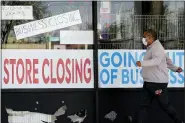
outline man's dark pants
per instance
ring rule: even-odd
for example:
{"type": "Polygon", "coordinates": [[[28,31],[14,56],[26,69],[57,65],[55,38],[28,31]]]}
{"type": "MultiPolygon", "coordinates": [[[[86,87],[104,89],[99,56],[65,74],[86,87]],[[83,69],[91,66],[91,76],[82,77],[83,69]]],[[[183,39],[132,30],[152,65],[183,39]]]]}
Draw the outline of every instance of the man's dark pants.
{"type": "Polygon", "coordinates": [[[138,112],[136,112],[135,116],[133,118],[133,123],[148,123],[147,121],[148,115],[148,111],[151,107],[151,102],[152,104],[153,99],[156,99],[159,105],[169,116],[174,122],[175,123],[182,123],[182,122],[176,111],[169,102],[168,100],[167,87],[167,83],[158,83],[144,82],[143,89],[143,93],[138,112]],[[156,95],[155,91],[161,89],[162,89],[162,93],[160,95],[156,95]]]}

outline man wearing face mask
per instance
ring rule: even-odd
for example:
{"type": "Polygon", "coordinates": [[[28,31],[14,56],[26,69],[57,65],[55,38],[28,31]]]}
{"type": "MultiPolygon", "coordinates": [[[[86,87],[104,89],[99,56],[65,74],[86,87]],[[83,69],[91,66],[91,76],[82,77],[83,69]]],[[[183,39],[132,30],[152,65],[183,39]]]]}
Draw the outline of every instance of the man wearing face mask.
{"type": "Polygon", "coordinates": [[[134,117],[128,117],[128,119],[127,119],[129,123],[149,123],[147,122],[148,114],[148,109],[149,109],[154,98],[156,99],[160,106],[168,115],[174,122],[175,123],[183,123],[176,111],[169,102],[168,99],[167,91],[168,79],[168,69],[169,69],[175,72],[182,72],[182,68],[174,66],[171,60],[167,55],[161,43],[157,39],[157,35],[155,31],[150,29],[144,33],[144,37],[142,40],[143,44],[147,47],[145,56],[144,57],[143,61],[137,61],[136,63],[138,67],[142,67],[142,76],[144,81],[143,88],[143,93],[142,98],[138,112],[136,113],[134,117]]]}

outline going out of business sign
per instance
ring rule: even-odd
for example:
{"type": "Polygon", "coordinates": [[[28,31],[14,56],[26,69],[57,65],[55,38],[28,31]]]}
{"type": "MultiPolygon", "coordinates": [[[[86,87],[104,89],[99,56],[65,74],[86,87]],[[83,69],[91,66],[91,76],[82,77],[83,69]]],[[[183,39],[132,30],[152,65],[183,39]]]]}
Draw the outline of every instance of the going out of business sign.
{"type": "Polygon", "coordinates": [[[2,89],[25,88],[94,88],[93,65],[93,51],[91,50],[76,50],[74,56],[74,50],[2,50],[2,89]]]}
{"type": "MultiPolygon", "coordinates": [[[[99,50],[98,55],[99,53],[99,87],[102,88],[141,88],[143,84],[143,79],[141,75],[142,69],[143,68],[137,67],[136,66],[136,61],[142,60],[144,56],[145,52],[145,50],[99,50]]],[[[184,87],[184,71],[180,73],[173,72],[169,70],[169,82],[168,87],[184,87]]],[[[184,68],[184,51],[182,50],[169,50],[165,51],[167,52],[170,58],[171,58],[174,65],[184,68]]]]}

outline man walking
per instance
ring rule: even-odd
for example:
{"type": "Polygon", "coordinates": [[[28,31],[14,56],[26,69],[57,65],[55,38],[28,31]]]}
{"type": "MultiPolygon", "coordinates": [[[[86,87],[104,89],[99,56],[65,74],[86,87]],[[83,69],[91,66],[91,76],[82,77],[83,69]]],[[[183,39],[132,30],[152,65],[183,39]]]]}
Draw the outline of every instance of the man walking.
{"type": "Polygon", "coordinates": [[[160,106],[168,115],[174,122],[175,123],[183,123],[178,115],[176,111],[169,102],[168,99],[167,89],[168,81],[168,69],[169,69],[175,72],[182,72],[182,68],[174,66],[172,63],[171,59],[167,56],[163,47],[161,43],[157,39],[157,35],[155,31],[150,29],[144,33],[143,44],[147,46],[146,54],[145,55],[143,61],[137,61],[136,63],[138,67],[142,67],[142,75],[144,82],[143,86],[143,90],[142,101],[141,99],[139,110],[134,117],[128,117],[128,121],[131,123],[148,123],[147,121],[148,109],[149,109],[154,98],[156,99],[160,106]]]}

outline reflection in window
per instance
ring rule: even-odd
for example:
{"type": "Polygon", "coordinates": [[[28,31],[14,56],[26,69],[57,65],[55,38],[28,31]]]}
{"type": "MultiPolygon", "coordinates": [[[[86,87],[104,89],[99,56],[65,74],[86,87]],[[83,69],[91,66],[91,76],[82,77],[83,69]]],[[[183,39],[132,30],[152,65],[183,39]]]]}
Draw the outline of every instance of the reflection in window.
{"type": "Polygon", "coordinates": [[[185,39],[185,35],[184,14],[185,13],[184,6],[184,2],[182,1],[164,1],[164,14],[166,17],[166,23],[164,23],[164,27],[165,25],[166,27],[164,31],[166,32],[166,41],[164,42],[166,47],[171,49],[172,48],[182,47],[183,43],[182,43],[185,39]]]}
{"type": "Polygon", "coordinates": [[[183,15],[184,13],[184,2],[182,1],[164,1],[164,14],[169,16],[172,15],[170,16],[175,15],[183,15]]]}
{"type": "Polygon", "coordinates": [[[142,49],[143,45],[141,41],[144,30],[148,29],[152,29],[156,30],[159,39],[164,45],[166,49],[172,49],[183,48],[179,45],[183,45],[180,43],[185,40],[185,36],[184,13],[185,15],[184,6],[184,2],[176,2],[170,1],[158,2],[154,1],[142,2],[114,2],[110,2],[110,7],[102,5],[102,2],[98,2],[98,29],[100,48],[106,49],[110,49],[114,48],[119,49],[142,49]],[[102,11],[101,10],[103,6],[106,11],[105,7],[109,8],[110,12],[102,11]],[[156,12],[154,9],[158,5],[160,10],[156,12]]]}
{"type": "Polygon", "coordinates": [[[131,18],[134,14],[134,2],[109,2],[110,6],[108,6],[106,7],[110,9],[110,13],[105,13],[101,11],[103,6],[104,2],[98,2],[98,12],[99,28],[100,34],[99,38],[102,39],[110,40],[121,39],[130,39],[132,36],[132,32],[131,34],[132,28],[132,23],[131,18]]]}
{"type": "MultiPolygon", "coordinates": [[[[33,1],[29,2],[15,1],[2,1],[2,5],[29,5],[33,6],[33,12],[34,20],[8,20],[2,20],[1,22],[2,30],[1,28],[2,34],[2,38],[1,43],[6,44],[12,44],[10,45],[14,48],[17,48],[17,44],[37,44],[35,45],[41,44],[45,45],[44,48],[49,48],[48,44],[48,41],[49,43],[51,37],[54,37],[59,38],[60,36],[60,30],[92,30],[92,2],[68,2],[46,1],[33,1]],[[34,21],[53,16],[72,11],[79,10],[81,16],[82,22],[82,24],[80,24],[61,29],[50,32],[48,32],[34,36],[18,40],[16,40],[15,35],[13,28],[16,25],[18,25],[34,21]]],[[[50,44],[49,45],[58,45],[60,44],[58,40],[58,43],[50,44]]],[[[75,49],[77,46],[77,48],[81,46],[82,47],[81,45],[79,46],[74,45],[75,49]]],[[[24,48],[25,45],[22,47],[24,48]]],[[[73,46],[72,44],[71,48],[73,46]]]]}
{"type": "MultiPolygon", "coordinates": [[[[141,14],[141,2],[136,2],[132,1],[128,2],[117,2],[114,1],[110,2],[110,13],[105,13],[101,11],[103,2],[98,2],[98,20],[99,24],[98,26],[99,30],[98,35],[99,33],[99,43],[101,43],[100,48],[106,49],[110,49],[114,48],[119,49],[119,48],[130,49],[134,48],[135,46],[139,46],[141,47],[143,45],[135,45],[134,34],[138,28],[135,28],[134,19],[133,19],[135,15],[140,14],[141,14]]],[[[141,41],[138,43],[141,44],[141,41]]]]}

